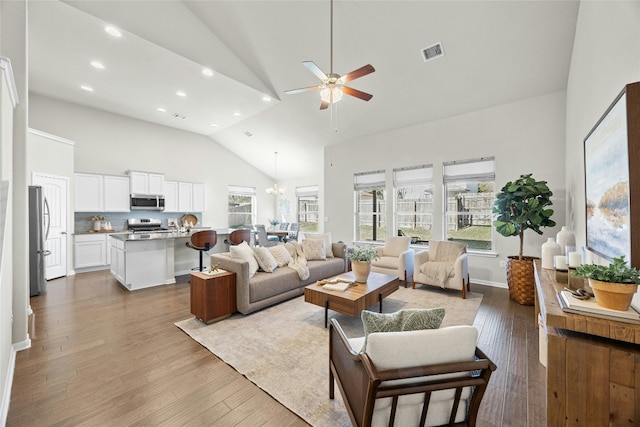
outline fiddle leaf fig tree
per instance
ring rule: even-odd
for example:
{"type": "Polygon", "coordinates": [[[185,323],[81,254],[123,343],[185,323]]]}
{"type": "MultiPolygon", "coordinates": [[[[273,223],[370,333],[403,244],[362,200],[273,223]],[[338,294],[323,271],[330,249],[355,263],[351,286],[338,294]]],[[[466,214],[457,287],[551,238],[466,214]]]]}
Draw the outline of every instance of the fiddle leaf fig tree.
{"type": "Polygon", "coordinates": [[[505,237],[514,236],[519,236],[520,240],[519,255],[519,260],[523,259],[524,230],[530,229],[541,235],[543,234],[541,228],[556,226],[556,222],[551,219],[554,210],[547,207],[553,204],[550,198],[553,194],[547,185],[547,181],[536,181],[531,174],[526,174],[513,181],[506,184],[497,195],[493,207],[494,220],[493,224],[498,232],[505,237]]]}

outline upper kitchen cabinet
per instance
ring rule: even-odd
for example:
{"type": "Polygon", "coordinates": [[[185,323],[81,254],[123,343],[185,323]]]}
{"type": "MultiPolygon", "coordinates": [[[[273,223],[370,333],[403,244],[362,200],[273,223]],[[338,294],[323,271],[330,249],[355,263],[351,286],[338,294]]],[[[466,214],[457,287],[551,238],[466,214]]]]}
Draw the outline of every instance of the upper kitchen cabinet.
{"type": "Polygon", "coordinates": [[[181,182],[173,181],[165,181],[165,212],[204,212],[204,184],[200,183],[181,182]]]}
{"type": "Polygon", "coordinates": [[[74,211],[79,212],[127,212],[130,210],[129,193],[129,178],[124,176],[101,175],[97,174],[79,173],[74,173],[74,211]]]}
{"type": "Polygon", "coordinates": [[[74,210],[77,212],[100,212],[104,210],[104,177],[101,175],[81,173],[74,173],[74,210]]]}
{"type": "Polygon", "coordinates": [[[136,171],[129,170],[128,173],[130,181],[130,194],[143,194],[164,195],[164,174],[136,171]]]}
{"type": "Polygon", "coordinates": [[[165,187],[164,185],[165,193],[164,192],[165,199],[165,212],[179,212],[178,207],[178,182],[174,181],[165,181],[165,187]]]}
{"type": "Polygon", "coordinates": [[[192,183],[182,182],[178,182],[178,210],[181,212],[189,212],[193,210],[193,187],[192,183]]]}
{"type": "Polygon", "coordinates": [[[193,189],[192,198],[193,202],[192,209],[195,212],[204,212],[205,208],[205,191],[203,183],[193,183],[193,189]]]}

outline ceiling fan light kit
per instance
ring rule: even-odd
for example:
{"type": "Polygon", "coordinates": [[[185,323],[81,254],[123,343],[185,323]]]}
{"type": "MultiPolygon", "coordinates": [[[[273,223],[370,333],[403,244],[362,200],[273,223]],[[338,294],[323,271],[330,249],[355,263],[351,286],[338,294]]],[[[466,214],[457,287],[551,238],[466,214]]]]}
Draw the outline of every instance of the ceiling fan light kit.
{"type": "MultiPolygon", "coordinates": [[[[333,0],[331,0],[330,27],[330,72],[326,74],[312,61],[303,61],[303,65],[322,81],[319,85],[285,91],[286,94],[294,94],[308,91],[319,90],[321,99],[320,110],[326,109],[331,105],[333,110],[333,105],[341,100],[345,94],[358,98],[367,102],[374,96],[365,92],[346,86],[345,84],[356,79],[367,75],[374,72],[375,68],[372,65],[368,64],[342,76],[333,72],[333,0]]],[[[332,111],[332,126],[337,132],[337,127],[333,127],[333,117],[338,115],[332,111]]]]}

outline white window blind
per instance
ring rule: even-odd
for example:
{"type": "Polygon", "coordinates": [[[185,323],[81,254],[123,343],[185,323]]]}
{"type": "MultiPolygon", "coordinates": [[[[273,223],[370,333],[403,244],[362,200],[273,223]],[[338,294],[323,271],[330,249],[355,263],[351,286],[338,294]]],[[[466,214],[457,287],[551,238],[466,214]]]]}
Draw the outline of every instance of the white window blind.
{"type": "Polygon", "coordinates": [[[319,193],[319,186],[317,185],[309,185],[311,186],[306,186],[296,187],[296,196],[298,197],[311,196],[317,196],[319,193]]]}
{"type": "Polygon", "coordinates": [[[228,188],[228,193],[233,195],[254,196],[256,195],[256,188],[254,187],[239,186],[229,185],[228,188]]]}
{"type": "Polygon", "coordinates": [[[480,181],[495,181],[495,161],[494,157],[487,157],[487,158],[459,161],[448,162],[444,163],[443,179],[445,183],[449,182],[480,181]]]}
{"type": "Polygon", "coordinates": [[[433,179],[433,165],[422,165],[420,166],[398,168],[393,170],[393,181],[394,187],[401,187],[421,185],[431,183],[433,179]]]}
{"type": "Polygon", "coordinates": [[[368,190],[378,188],[385,188],[385,170],[379,170],[377,171],[358,173],[354,174],[354,190],[368,190]]]}

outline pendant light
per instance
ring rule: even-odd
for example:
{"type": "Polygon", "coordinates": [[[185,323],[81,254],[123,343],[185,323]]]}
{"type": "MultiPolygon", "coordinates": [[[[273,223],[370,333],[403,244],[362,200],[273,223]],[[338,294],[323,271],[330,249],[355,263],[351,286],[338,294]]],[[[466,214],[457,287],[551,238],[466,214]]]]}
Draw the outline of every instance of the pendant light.
{"type": "MultiPolygon", "coordinates": [[[[279,188],[277,183],[278,182],[274,183],[273,187],[267,189],[266,191],[268,195],[272,195],[275,196],[280,195],[284,195],[285,191],[285,188],[279,188]]],[[[278,153],[276,150],[274,153],[274,178],[277,182],[277,159],[278,153]]]]}

